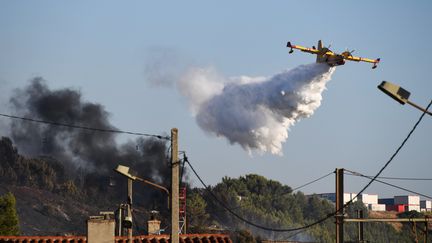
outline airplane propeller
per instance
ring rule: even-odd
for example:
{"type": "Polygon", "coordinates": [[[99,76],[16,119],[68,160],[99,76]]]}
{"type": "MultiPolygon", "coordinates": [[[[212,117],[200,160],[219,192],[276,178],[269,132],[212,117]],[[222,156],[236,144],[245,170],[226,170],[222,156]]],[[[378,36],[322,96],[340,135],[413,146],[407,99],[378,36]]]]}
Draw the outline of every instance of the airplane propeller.
{"type": "Polygon", "coordinates": [[[346,52],[348,52],[350,57],[351,55],[352,57],[352,53],[356,52],[355,51],[354,49],[350,51],[349,51],[347,47],[346,52]]]}

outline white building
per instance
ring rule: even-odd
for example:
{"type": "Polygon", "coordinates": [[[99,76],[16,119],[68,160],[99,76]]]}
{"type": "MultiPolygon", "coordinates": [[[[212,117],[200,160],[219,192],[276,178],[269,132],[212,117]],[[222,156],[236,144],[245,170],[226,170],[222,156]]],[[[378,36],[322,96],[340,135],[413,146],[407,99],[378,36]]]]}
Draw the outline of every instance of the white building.
{"type": "MultiPolygon", "coordinates": [[[[323,194],[318,194],[316,195],[322,198],[326,199],[334,203],[336,202],[336,194],[334,193],[321,193],[323,194]]],[[[354,199],[353,202],[357,201],[357,198],[355,198],[354,197],[357,195],[354,193],[344,193],[343,199],[344,203],[343,201],[344,204],[351,200],[352,199],[354,199]]]]}
{"type": "Polygon", "coordinates": [[[384,204],[368,204],[368,206],[367,204],[368,210],[373,211],[386,211],[386,205],[384,204]]]}
{"type": "Polygon", "coordinates": [[[368,194],[364,193],[360,195],[359,196],[359,200],[362,201],[365,206],[371,211],[386,211],[386,205],[384,204],[378,204],[378,195],[376,194],[368,194]]]}
{"type": "Polygon", "coordinates": [[[368,194],[362,193],[364,194],[359,195],[359,198],[357,198],[365,204],[365,205],[372,204],[378,204],[378,195],[376,194],[368,194]]]}
{"type": "Polygon", "coordinates": [[[414,211],[420,212],[421,211],[420,206],[421,205],[406,205],[405,204],[404,209],[405,212],[414,211]]]}
{"type": "Polygon", "coordinates": [[[421,200],[420,203],[420,210],[423,211],[432,211],[432,202],[429,200],[421,200]]]}
{"type": "Polygon", "coordinates": [[[357,201],[358,198],[355,198],[356,194],[357,193],[344,193],[343,203],[345,204],[351,200],[353,200],[353,202],[357,201]]]}

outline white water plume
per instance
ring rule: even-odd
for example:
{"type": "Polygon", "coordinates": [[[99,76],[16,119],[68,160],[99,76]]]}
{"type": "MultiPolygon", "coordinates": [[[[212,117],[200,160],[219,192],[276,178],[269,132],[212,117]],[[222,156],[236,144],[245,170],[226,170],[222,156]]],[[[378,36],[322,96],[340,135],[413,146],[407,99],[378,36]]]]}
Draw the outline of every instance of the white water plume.
{"type": "Polygon", "coordinates": [[[325,64],[315,64],[301,65],[291,70],[285,71],[268,78],[262,77],[255,78],[244,76],[226,79],[219,75],[212,69],[190,69],[179,82],[179,90],[188,98],[193,113],[199,126],[207,132],[220,136],[226,137],[232,144],[238,143],[247,151],[257,150],[274,154],[281,154],[282,144],[288,137],[288,129],[302,118],[310,117],[320,105],[322,98],[321,94],[335,69],[325,64]]]}

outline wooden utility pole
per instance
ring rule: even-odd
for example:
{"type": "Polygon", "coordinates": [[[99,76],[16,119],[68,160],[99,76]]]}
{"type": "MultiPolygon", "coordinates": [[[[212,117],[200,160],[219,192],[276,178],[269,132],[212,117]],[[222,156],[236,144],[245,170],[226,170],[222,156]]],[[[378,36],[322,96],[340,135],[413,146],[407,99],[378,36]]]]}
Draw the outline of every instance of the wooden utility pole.
{"type": "Polygon", "coordinates": [[[344,214],[343,210],[344,202],[344,186],[343,179],[344,169],[342,168],[336,168],[336,206],[335,208],[336,212],[335,216],[336,222],[336,243],[344,243],[344,230],[343,226],[344,218],[343,214],[344,214]]]}
{"type": "Polygon", "coordinates": [[[172,180],[171,187],[171,243],[179,243],[179,172],[178,149],[178,129],[174,127],[171,131],[171,157],[172,175],[171,182],[172,180]]]}

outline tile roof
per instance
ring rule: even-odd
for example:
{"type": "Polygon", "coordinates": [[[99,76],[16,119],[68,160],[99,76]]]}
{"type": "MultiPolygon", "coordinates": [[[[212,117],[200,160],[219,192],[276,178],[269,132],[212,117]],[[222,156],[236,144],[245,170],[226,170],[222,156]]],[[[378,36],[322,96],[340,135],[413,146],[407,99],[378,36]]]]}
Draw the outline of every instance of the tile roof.
{"type": "MultiPolygon", "coordinates": [[[[0,243],[87,243],[87,236],[0,236],[0,243]]],[[[228,235],[222,234],[184,234],[179,236],[180,243],[232,243],[232,242],[228,235]]],[[[170,243],[170,235],[142,235],[140,236],[133,236],[133,243],[170,243]]],[[[127,237],[125,236],[115,236],[115,243],[127,243],[127,237]]]]}

